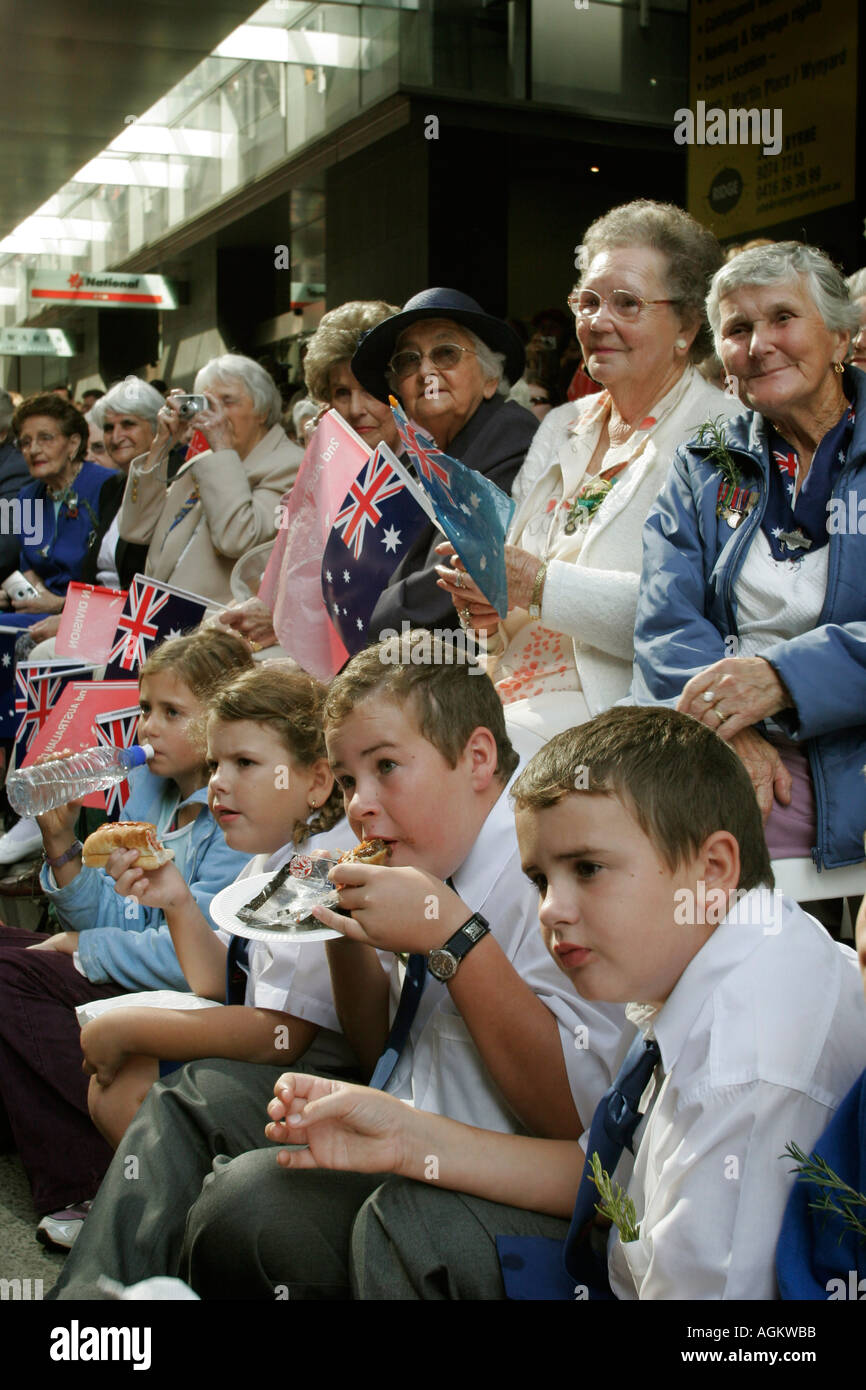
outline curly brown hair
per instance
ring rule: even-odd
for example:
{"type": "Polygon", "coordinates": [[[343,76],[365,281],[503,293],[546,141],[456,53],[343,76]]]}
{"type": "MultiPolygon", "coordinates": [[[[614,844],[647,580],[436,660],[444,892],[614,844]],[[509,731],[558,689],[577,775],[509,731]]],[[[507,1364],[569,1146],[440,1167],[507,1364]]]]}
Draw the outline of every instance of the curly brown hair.
{"type": "MultiPolygon", "coordinates": [[[[320,759],[327,759],[323,728],[323,710],[327,689],[309,675],[279,663],[255,667],[220,687],[208,702],[207,721],[264,723],[274,730],[294,761],[304,767],[310,767],[320,759]]],[[[343,799],[338,787],[334,783],[327,799],[314,815],[304,822],[298,821],[293,832],[294,843],[301,844],[310,836],[330,830],[343,816],[343,799]]]]}

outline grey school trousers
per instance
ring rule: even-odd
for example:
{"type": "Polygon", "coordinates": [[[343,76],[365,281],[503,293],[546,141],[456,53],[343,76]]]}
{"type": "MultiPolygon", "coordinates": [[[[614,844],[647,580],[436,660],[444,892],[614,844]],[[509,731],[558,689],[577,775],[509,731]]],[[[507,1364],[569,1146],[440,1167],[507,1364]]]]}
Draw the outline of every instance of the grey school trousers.
{"type": "Polygon", "coordinates": [[[504,1295],[494,1244],[496,1234],[530,1234],[564,1238],[568,1222],[456,1194],[427,1183],[370,1175],[321,1171],[285,1171],[276,1164],[276,1146],[262,1147],[267,1104],[280,1069],[244,1063],[210,1060],[188,1064],[153,1088],[123,1140],[52,1296],[67,1299],[87,1297],[101,1273],[127,1284],[158,1274],[178,1274],[205,1299],[277,1300],[338,1299],[501,1299],[504,1295]]]}

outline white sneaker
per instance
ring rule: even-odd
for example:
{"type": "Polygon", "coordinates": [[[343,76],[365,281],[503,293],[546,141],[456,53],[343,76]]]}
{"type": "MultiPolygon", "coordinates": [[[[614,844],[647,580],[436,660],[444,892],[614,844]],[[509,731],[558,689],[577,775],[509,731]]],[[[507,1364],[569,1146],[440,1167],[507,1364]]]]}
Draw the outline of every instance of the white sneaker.
{"type": "Polygon", "coordinates": [[[12,864],[41,852],[43,844],[41,832],[35,819],[25,818],[20,820],[8,831],[0,837],[0,864],[12,864]]]}
{"type": "Polygon", "coordinates": [[[39,1242],[49,1247],[67,1250],[71,1248],[81,1230],[92,1203],[90,1200],[80,1203],[50,1214],[42,1219],[37,1228],[36,1237],[39,1242]]]}

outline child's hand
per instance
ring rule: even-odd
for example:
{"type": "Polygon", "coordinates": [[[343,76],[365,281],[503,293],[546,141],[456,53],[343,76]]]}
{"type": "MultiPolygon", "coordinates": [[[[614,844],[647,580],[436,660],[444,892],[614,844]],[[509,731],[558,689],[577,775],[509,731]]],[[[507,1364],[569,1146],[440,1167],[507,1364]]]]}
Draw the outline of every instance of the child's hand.
{"type": "MultiPolygon", "coordinates": [[[[56,857],[71,845],[74,837],[73,833],[83,802],[79,800],[62,805],[36,817],[41,832],[46,853],[52,858],[56,857]]],[[[59,752],[40,755],[35,761],[34,766],[77,756],[73,750],[66,748],[59,752]]]]}
{"type": "Polygon", "coordinates": [[[181,905],[191,895],[188,886],[174,863],[169,862],[155,869],[144,869],[135,864],[139,852],[134,849],[117,849],[110,855],[106,865],[106,871],[115,881],[115,892],[124,897],[134,897],[143,906],[157,908],[167,912],[181,905]]]}
{"type": "Polygon", "coordinates": [[[37,943],[25,949],[53,950],[64,954],[73,955],[78,948],[79,933],[74,931],[59,932],[42,942],[37,943]]]}
{"type": "Polygon", "coordinates": [[[455,891],[431,874],[413,867],[394,867],[348,862],[334,866],[329,876],[340,889],[340,907],[353,915],[350,920],[324,907],[313,907],[312,912],[324,925],[338,930],[347,937],[392,952],[426,952],[442,946],[472,914],[455,891]]]}
{"type": "Polygon", "coordinates": [[[81,1047],[84,1054],[83,1069],[87,1074],[95,1076],[99,1086],[108,1087],[132,1053],[125,1045],[125,1024],[123,1008],[104,1013],[86,1025],[81,1032],[81,1047]]]}
{"type": "Polygon", "coordinates": [[[274,1100],[267,1106],[272,1122],[266,1126],[265,1134],[272,1142],[309,1145],[308,1149],[280,1151],[276,1161],[288,1168],[326,1168],[362,1172],[400,1172],[405,1155],[412,1148],[410,1140],[414,1114],[412,1108],[380,1091],[304,1074],[286,1073],[276,1083],[274,1100]]]}

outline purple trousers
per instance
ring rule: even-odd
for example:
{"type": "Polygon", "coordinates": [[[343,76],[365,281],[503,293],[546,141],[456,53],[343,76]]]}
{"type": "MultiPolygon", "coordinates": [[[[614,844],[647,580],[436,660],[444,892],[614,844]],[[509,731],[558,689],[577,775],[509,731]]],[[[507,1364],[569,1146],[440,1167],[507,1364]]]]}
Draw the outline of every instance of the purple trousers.
{"type": "Polygon", "coordinates": [[[127,992],[115,983],[94,984],[75,969],[72,956],[53,951],[26,950],[47,936],[0,925],[0,1136],[18,1151],[31,1186],[34,1205],[40,1216],[94,1196],[114,1153],[90,1120],[87,1104],[88,1078],[82,1070],[80,1030],[74,1011],[77,1005],[127,992]]]}

